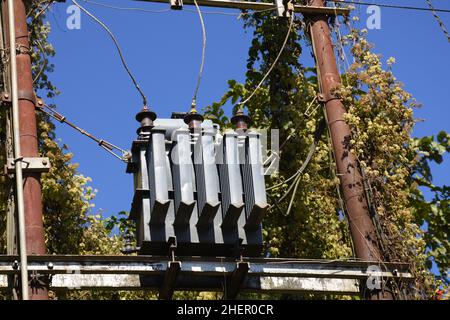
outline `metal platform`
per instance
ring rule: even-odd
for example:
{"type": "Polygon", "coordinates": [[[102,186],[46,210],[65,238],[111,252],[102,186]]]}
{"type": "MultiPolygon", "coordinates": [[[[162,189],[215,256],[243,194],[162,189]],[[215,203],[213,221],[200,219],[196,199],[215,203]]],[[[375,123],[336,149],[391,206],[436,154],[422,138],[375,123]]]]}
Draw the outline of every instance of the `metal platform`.
{"type": "MultiPolygon", "coordinates": [[[[356,295],[360,293],[360,283],[364,283],[371,274],[373,263],[351,260],[315,260],[244,258],[238,261],[232,259],[218,258],[179,257],[173,260],[166,257],[141,256],[29,256],[29,274],[51,275],[50,289],[57,291],[61,290],[100,289],[129,290],[154,290],[159,291],[161,299],[170,299],[174,291],[180,290],[199,291],[223,291],[226,298],[233,299],[240,291],[249,292],[265,292],[298,293],[306,292],[356,295]]],[[[409,264],[389,263],[378,265],[381,271],[376,274],[384,280],[391,278],[408,280],[413,278],[408,270],[409,264]]],[[[20,273],[15,262],[19,257],[13,256],[0,256],[0,289],[6,289],[8,285],[8,276],[20,273]]]]}

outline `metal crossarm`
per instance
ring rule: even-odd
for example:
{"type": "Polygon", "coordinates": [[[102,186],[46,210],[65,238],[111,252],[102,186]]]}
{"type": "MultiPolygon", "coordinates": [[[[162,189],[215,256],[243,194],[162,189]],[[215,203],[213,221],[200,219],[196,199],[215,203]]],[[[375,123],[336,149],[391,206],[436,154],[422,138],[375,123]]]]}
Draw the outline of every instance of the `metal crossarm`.
{"type": "MultiPolygon", "coordinates": [[[[173,263],[169,257],[141,256],[29,256],[29,272],[44,275],[52,275],[51,290],[87,289],[154,290],[162,292],[161,298],[170,298],[172,291],[187,289],[195,291],[222,291],[225,286],[230,285],[227,297],[235,296],[239,290],[250,292],[280,292],[295,293],[306,292],[348,294],[356,295],[360,293],[360,282],[364,283],[370,275],[374,263],[350,260],[349,261],[284,259],[244,258],[238,263],[234,259],[189,257],[177,257],[177,262],[173,263]],[[246,266],[245,272],[237,272],[237,265],[246,266]],[[170,283],[170,291],[160,286],[164,283],[170,283]]],[[[384,263],[379,265],[380,271],[377,275],[382,279],[410,280],[414,277],[408,272],[409,265],[400,263],[384,263]]],[[[16,263],[18,256],[0,256],[0,290],[8,287],[7,276],[19,273],[16,263]]]]}

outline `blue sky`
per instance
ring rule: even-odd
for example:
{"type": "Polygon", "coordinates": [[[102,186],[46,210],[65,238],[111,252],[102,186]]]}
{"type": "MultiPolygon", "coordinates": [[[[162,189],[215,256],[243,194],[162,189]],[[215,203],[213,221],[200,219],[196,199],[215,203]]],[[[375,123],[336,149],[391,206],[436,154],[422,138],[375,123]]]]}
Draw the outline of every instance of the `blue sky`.
{"type": "MultiPolygon", "coordinates": [[[[122,67],[112,42],[103,29],[83,13],[80,30],[68,30],[66,24],[68,2],[54,5],[47,17],[52,25],[51,41],[57,53],[53,61],[56,67],[50,78],[62,93],[50,102],[56,103],[59,111],[82,128],[128,150],[136,134],[137,123],[133,118],[142,106],[141,100],[122,67]]],[[[160,117],[169,117],[172,111],[187,111],[190,105],[200,61],[201,45],[201,31],[197,15],[191,12],[170,12],[158,14],[130,11],[119,11],[80,2],[108,25],[118,38],[130,67],[147,95],[151,106],[160,117]]],[[[397,60],[394,70],[396,76],[423,106],[415,115],[426,120],[416,126],[415,135],[419,136],[435,134],[440,130],[449,130],[450,107],[446,95],[449,89],[448,78],[450,71],[450,45],[430,12],[410,11],[382,8],[381,29],[369,31],[369,40],[376,44],[375,50],[386,59],[392,56],[397,60]]],[[[204,76],[198,99],[198,107],[203,107],[220,98],[227,88],[227,80],[234,79],[243,82],[248,49],[252,37],[251,31],[245,32],[240,21],[235,16],[205,15],[208,39],[204,76]]],[[[102,150],[94,143],[65,126],[57,123],[57,134],[75,155],[74,161],[80,164],[79,172],[93,179],[92,186],[99,190],[94,207],[108,215],[124,210],[129,210],[133,192],[132,177],[125,173],[125,165],[102,150]]],[[[167,9],[167,5],[146,3],[128,0],[97,0],[111,5],[146,8],[154,10],[167,9]]],[[[434,175],[436,184],[450,184],[450,160],[448,155],[443,165],[435,167],[434,175]]],[[[425,7],[425,0],[379,0],[375,2],[425,7]]],[[[436,7],[450,9],[450,2],[442,0],[433,0],[436,7]]],[[[306,65],[311,65],[310,50],[306,49],[301,61],[306,65]]],[[[360,18],[363,23],[368,17],[365,7],[360,8],[360,18]]],[[[450,14],[442,13],[441,18],[450,29],[450,14]]]]}

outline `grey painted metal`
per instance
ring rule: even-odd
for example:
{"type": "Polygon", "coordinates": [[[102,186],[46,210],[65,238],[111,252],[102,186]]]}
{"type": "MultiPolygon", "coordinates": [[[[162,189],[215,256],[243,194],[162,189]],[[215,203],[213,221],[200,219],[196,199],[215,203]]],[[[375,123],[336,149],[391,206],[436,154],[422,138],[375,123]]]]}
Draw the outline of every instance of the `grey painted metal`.
{"type": "MultiPolygon", "coordinates": [[[[52,274],[51,288],[55,290],[98,288],[133,290],[138,289],[159,290],[165,278],[173,290],[200,290],[221,291],[225,281],[244,291],[299,292],[320,292],[346,294],[359,294],[359,281],[365,281],[370,274],[368,271],[373,262],[351,261],[246,258],[238,262],[231,259],[188,257],[177,257],[177,262],[173,263],[168,258],[149,256],[29,256],[29,271],[41,274],[52,274]],[[237,268],[240,264],[248,266],[244,269],[237,268]]],[[[398,263],[382,263],[378,265],[381,271],[378,275],[384,279],[412,280],[413,276],[409,271],[409,265],[398,263]]],[[[0,288],[7,288],[7,275],[16,274],[20,271],[13,269],[13,262],[19,258],[15,256],[0,256],[0,288]]]]}
{"type": "Polygon", "coordinates": [[[277,8],[277,13],[278,17],[283,17],[285,13],[286,10],[285,9],[283,2],[283,0],[276,0],[274,1],[277,8]]]}
{"type": "Polygon", "coordinates": [[[196,203],[194,198],[195,188],[194,169],[192,161],[190,134],[189,130],[181,128],[175,131],[173,137],[173,145],[171,154],[174,190],[175,212],[175,225],[189,225],[189,222],[196,203]]]}
{"type": "MultiPolygon", "coordinates": [[[[173,119],[159,118],[154,121],[155,128],[164,128],[165,132],[165,137],[167,141],[172,141],[174,136],[174,134],[177,130],[182,129],[188,129],[188,125],[185,123],[183,119],[173,119]]],[[[204,120],[202,123],[202,128],[213,129],[216,125],[210,120],[204,120]]]]}
{"type": "Polygon", "coordinates": [[[223,141],[223,163],[219,163],[220,181],[222,199],[222,208],[223,220],[222,227],[227,228],[236,227],[240,216],[244,208],[242,180],[239,160],[238,139],[238,135],[233,131],[229,131],[224,134],[223,141]]]}
{"type": "Polygon", "coordinates": [[[256,132],[248,131],[245,143],[245,163],[242,167],[246,210],[246,229],[254,229],[259,227],[263,217],[268,209],[268,205],[266,195],[262,159],[260,135],[256,132]]]}
{"type": "MultiPolygon", "coordinates": [[[[91,273],[102,274],[106,273],[127,274],[137,274],[154,273],[163,274],[171,260],[167,257],[149,256],[105,256],[87,255],[83,256],[73,255],[45,255],[41,256],[28,256],[30,272],[57,274],[62,273],[91,273]]],[[[353,260],[329,260],[319,259],[315,260],[301,259],[284,259],[243,257],[241,261],[250,263],[249,274],[254,274],[270,276],[290,276],[363,279],[367,277],[369,266],[374,266],[373,262],[353,260]]],[[[231,258],[217,258],[211,257],[207,258],[195,257],[176,257],[181,264],[181,272],[199,272],[210,275],[217,275],[230,274],[235,270],[237,261],[231,258]]],[[[409,271],[409,265],[404,263],[395,263],[381,262],[376,265],[381,269],[380,276],[385,278],[412,279],[412,275],[409,271]]],[[[0,274],[10,274],[19,272],[12,266],[19,256],[0,255],[0,274]]]]}
{"type": "MultiPolygon", "coordinates": [[[[45,157],[41,158],[36,158],[24,157],[23,156],[22,161],[18,162],[21,163],[23,172],[24,171],[33,172],[37,172],[41,173],[48,172],[50,169],[50,162],[49,158],[45,157]]],[[[14,159],[9,158],[7,162],[7,167],[8,173],[12,173],[15,171],[16,163],[15,159],[14,159]]]]}
{"type": "Polygon", "coordinates": [[[136,234],[137,246],[140,248],[145,240],[150,238],[150,218],[151,214],[150,209],[149,181],[146,157],[146,152],[148,140],[138,140],[133,143],[132,150],[132,163],[135,167],[130,167],[126,170],[130,173],[133,173],[135,193],[130,214],[130,218],[136,220],[136,234]]]}
{"type": "Polygon", "coordinates": [[[177,279],[181,269],[181,263],[178,261],[172,261],[168,263],[168,264],[160,290],[159,295],[159,299],[166,300],[168,300],[172,298],[174,292],[177,279]]]}
{"type": "Polygon", "coordinates": [[[227,299],[235,299],[238,294],[247,275],[250,268],[250,267],[249,263],[243,262],[239,262],[236,264],[236,268],[233,272],[229,278],[227,288],[224,293],[224,298],[227,299]]]}
{"type": "Polygon", "coordinates": [[[213,129],[207,128],[203,128],[197,141],[193,146],[193,156],[196,182],[198,213],[198,219],[197,226],[202,227],[208,227],[213,221],[216,215],[220,205],[219,196],[220,191],[219,178],[216,164],[214,140],[215,133],[213,129]]]}
{"type": "MultiPolygon", "coordinates": [[[[163,255],[168,253],[168,238],[175,237],[178,244],[176,251],[178,255],[235,256],[245,255],[250,256],[259,256],[262,248],[262,228],[260,224],[252,228],[244,228],[247,222],[244,212],[243,185],[240,164],[243,160],[238,141],[242,137],[231,131],[223,138],[219,132],[219,127],[208,120],[203,122],[201,130],[191,132],[182,119],[158,119],[154,122],[155,126],[149,133],[139,130],[139,139],[133,142],[132,151],[132,160],[127,169],[127,173],[133,173],[135,193],[129,218],[136,221],[137,244],[141,254],[152,254],[163,255]],[[157,188],[163,188],[163,200],[167,198],[165,216],[154,212],[158,207],[154,205],[157,188]],[[167,179],[167,186],[161,186],[161,182],[167,179]],[[159,162],[161,174],[155,169],[159,162]]],[[[265,193],[265,188],[260,189],[265,193]]]]}
{"type": "Polygon", "coordinates": [[[147,162],[149,178],[150,200],[150,206],[151,214],[150,223],[157,225],[164,225],[166,217],[170,205],[169,192],[169,181],[166,155],[165,136],[165,129],[155,128],[150,131],[151,133],[150,138],[151,142],[148,147],[146,157],[147,155],[147,162]]]}
{"type": "MultiPolygon", "coordinates": [[[[329,294],[359,295],[359,281],[352,279],[303,278],[287,277],[246,277],[239,291],[246,292],[267,292],[296,293],[309,292],[329,294]]],[[[115,274],[57,274],[52,277],[50,289],[58,292],[62,291],[75,290],[100,289],[107,290],[160,290],[156,281],[148,281],[145,287],[142,286],[142,279],[139,275],[115,274]]],[[[177,281],[179,285],[178,290],[203,291],[212,291],[221,292],[223,288],[223,280],[209,281],[201,281],[197,278],[182,277],[177,281]]],[[[7,276],[0,275],[0,290],[7,287],[7,276]]]]}
{"type": "MultiPolygon", "coordinates": [[[[249,1],[223,0],[196,0],[200,6],[210,7],[229,8],[239,9],[258,10],[270,10],[271,8],[275,9],[278,5],[274,3],[270,3],[249,1]]],[[[348,8],[329,7],[306,6],[304,5],[294,5],[295,11],[304,14],[316,14],[339,15],[347,15],[351,12],[348,8]]],[[[169,3],[170,0],[135,0],[142,2],[169,3]]],[[[183,0],[184,5],[193,5],[195,1],[191,0],[183,0]]]]}

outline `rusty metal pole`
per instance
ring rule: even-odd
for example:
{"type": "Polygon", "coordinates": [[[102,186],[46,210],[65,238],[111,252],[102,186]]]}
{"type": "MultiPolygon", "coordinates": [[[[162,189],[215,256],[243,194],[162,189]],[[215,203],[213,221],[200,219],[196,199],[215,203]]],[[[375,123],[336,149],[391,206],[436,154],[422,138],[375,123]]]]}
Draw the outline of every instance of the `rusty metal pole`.
{"type": "MultiPolygon", "coordinates": [[[[19,108],[19,128],[22,157],[39,157],[37,131],[37,123],[35,109],[35,96],[33,86],[29,38],[26,19],[26,9],[25,0],[14,0],[14,13],[15,19],[14,23],[15,29],[17,51],[17,76],[19,108]]],[[[23,184],[25,219],[26,245],[28,255],[42,255],[46,253],[44,234],[41,193],[40,174],[23,171],[23,184]]],[[[48,288],[45,282],[34,281],[30,287],[29,294],[31,300],[44,300],[48,299],[48,288]]]]}
{"type": "MultiPolygon", "coordinates": [[[[363,180],[356,161],[356,157],[351,153],[348,145],[351,135],[350,126],[345,122],[344,117],[346,110],[341,100],[333,96],[333,90],[342,84],[337,66],[327,16],[322,14],[309,17],[312,25],[310,25],[312,41],[324,103],[338,171],[346,205],[351,235],[354,245],[356,257],[363,260],[378,262],[384,260],[378,245],[376,231],[369,212],[364,190],[363,180]]],[[[387,291],[368,294],[365,298],[374,299],[392,299],[392,294],[387,291]]],[[[324,0],[312,0],[309,5],[320,7],[324,6],[324,0]]]]}

